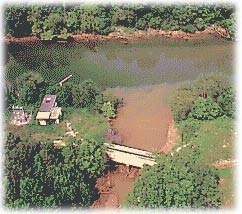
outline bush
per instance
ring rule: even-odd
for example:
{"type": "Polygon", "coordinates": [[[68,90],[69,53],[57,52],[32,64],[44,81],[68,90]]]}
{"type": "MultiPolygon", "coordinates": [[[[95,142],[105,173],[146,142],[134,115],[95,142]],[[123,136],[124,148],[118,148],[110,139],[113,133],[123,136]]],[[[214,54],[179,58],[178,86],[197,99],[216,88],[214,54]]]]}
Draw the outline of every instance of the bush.
{"type": "Polygon", "coordinates": [[[181,152],[177,153],[173,156],[169,155],[160,155],[157,159],[157,164],[151,167],[145,168],[141,171],[141,175],[136,182],[133,191],[129,195],[126,202],[127,206],[133,208],[177,208],[195,209],[208,208],[219,208],[221,204],[221,195],[219,189],[219,178],[214,168],[201,162],[199,154],[197,154],[196,150],[191,153],[183,149],[181,152]]]}
{"type": "Polygon", "coordinates": [[[173,114],[175,121],[179,121],[187,119],[189,114],[192,110],[194,101],[196,97],[196,93],[190,89],[178,89],[172,96],[169,101],[169,104],[173,113],[173,114]]]}
{"type": "Polygon", "coordinates": [[[223,113],[223,112],[219,105],[215,102],[209,97],[205,99],[201,98],[196,98],[198,99],[194,100],[194,104],[191,112],[189,116],[191,116],[195,119],[202,120],[209,120],[214,119],[222,115],[223,113]]]}
{"type": "Polygon", "coordinates": [[[232,89],[232,87],[230,87],[223,92],[217,97],[217,102],[222,109],[225,115],[231,118],[234,118],[235,114],[235,97],[234,93],[232,89]]]}
{"type": "Polygon", "coordinates": [[[198,132],[200,125],[200,121],[196,120],[192,119],[194,118],[189,118],[189,119],[182,121],[178,124],[178,126],[180,134],[182,141],[186,143],[190,141],[196,137],[197,137],[198,132]]]}
{"type": "Polygon", "coordinates": [[[170,106],[174,116],[175,121],[179,122],[180,121],[185,120],[190,117],[200,120],[208,120],[216,118],[225,115],[232,118],[234,116],[235,108],[234,106],[235,102],[234,94],[232,91],[231,81],[225,75],[218,73],[214,73],[204,76],[200,77],[191,84],[184,84],[180,86],[177,90],[171,97],[169,101],[170,106]]]}
{"type": "Polygon", "coordinates": [[[111,102],[105,102],[103,105],[102,109],[101,109],[104,116],[105,117],[109,119],[112,119],[116,117],[114,116],[116,116],[114,107],[111,102]]]}

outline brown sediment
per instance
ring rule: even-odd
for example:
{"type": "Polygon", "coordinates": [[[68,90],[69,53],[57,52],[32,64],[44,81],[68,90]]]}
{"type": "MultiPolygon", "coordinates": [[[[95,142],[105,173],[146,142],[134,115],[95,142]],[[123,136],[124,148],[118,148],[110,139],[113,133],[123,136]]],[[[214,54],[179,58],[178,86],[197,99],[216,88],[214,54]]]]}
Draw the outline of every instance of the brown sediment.
{"type": "MultiPolygon", "coordinates": [[[[158,30],[152,29],[150,28],[145,31],[140,30],[129,33],[124,32],[121,28],[116,31],[109,34],[105,36],[106,35],[102,35],[91,33],[82,33],[75,35],[70,35],[74,42],[75,41],[87,42],[94,41],[118,41],[122,43],[126,44],[133,41],[156,38],[182,39],[187,40],[200,38],[201,36],[211,34],[217,36],[226,37],[224,38],[230,39],[227,34],[226,32],[227,32],[224,28],[220,27],[216,29],[212,26],[211,27],[207,27],[204,31],[197,31],[194,33],[187,33],[183,31],[179,30],[180,31],[168,31],[158,30]]],[[[23,37],[19,38],[15,37],[6,37],[5,36],[4,41],[8,43],[20,43],[33,42],[37,42],[41,41],[35,36],[29,36],[27,37],[23,37]]],[[[61,42],[66,42],[64,41],[58,41],[61,42]]]]}
{"type": "Polygon", "coordinates": [[[140,87],[132,89],[124,88],[116,88],[111,90],[111,93],[118,97],[124,98],[124,106],[121,108],[119,110],[117,119],[113,122],[113,126],[118,132],[122,138],[122,144],[128,146],[148,151],[158,151],[162,148],[167,145],[167,135],[169,126],[172,122],[172,114],[167,101],[169,95],[171,94],[175,87],[172,85],[154,85],[152,86],[140,87]]]}

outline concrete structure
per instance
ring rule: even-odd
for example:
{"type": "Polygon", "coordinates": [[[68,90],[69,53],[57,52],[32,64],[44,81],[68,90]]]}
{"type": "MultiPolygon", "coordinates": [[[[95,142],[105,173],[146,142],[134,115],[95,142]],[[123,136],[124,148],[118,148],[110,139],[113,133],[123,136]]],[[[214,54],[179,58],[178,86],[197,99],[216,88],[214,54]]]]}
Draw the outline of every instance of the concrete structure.
{"type": "Polygon", "coordinates": [[[139,168],[143,168],[144,165],[148,165],[152,166],[152,165],[156,164],[155,160],[152,156],[152,153],[142,150],[129,147],[121,145],[105,143],[106,148],[107,146],[107,150],[106,152],[110,159],[116,162],[137,167],[139,168]]]}
{"type": "Polygon", "coordinates": [[[38,121],[40,125],[47,125],[47,123],[49,123],[53,122],[57,124],[59,123],[59,117],[60,117],[62,113],[61,112],[61,108],[59,107],[57,107],[56,96],[54,95],[45,95],[42,102],[38,113],[37,114],[36,118],[38,121]]]}

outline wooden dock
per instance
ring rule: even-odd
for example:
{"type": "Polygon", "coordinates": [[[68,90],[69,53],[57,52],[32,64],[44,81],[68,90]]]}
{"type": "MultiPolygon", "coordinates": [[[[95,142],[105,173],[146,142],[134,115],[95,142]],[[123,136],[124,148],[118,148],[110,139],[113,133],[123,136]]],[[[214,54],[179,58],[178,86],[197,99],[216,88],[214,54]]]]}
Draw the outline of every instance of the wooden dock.
{"type": "Polygon", "coordinates": [[[121,145],[115,144],[110,144],[106,143],[104,144],[107,148],[107,154],[111,160],[116,161],[114,162],[121,163],[127,165],[134,166],[139,168],[143,168],[144,165],[148,165],[151,166],[155,164],[156,164],[155,160],[152,156],[152,153],[147,151],[142,150],[129,147],[121,145]]]}

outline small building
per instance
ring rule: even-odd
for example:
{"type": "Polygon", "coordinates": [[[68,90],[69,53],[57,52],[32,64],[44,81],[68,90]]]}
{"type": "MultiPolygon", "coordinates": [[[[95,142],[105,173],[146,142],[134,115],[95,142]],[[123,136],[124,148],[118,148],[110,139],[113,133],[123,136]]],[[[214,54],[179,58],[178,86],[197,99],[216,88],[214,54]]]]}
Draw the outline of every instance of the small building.
{"type": "Polygon", "coordinates": [[[10,118],[10,124],[18,126],[29,124],[32,115],[31,112],[25,111],[23,107],[15,106],[13,106],[12,109],[13,109],[12,114],[10,118]]]}
{"type": "Polygon", "coordinates": [[[40,125],[47,125],[47,123],[53,123],[58,124],[59,122],[59,118],[61,115],[62,114],[61,109],[62,108],[58,107],[57,108],[56,95],[45,95],[43,99],[38,113],[37,114],[36,118],[38,121],[40,125]]]}

